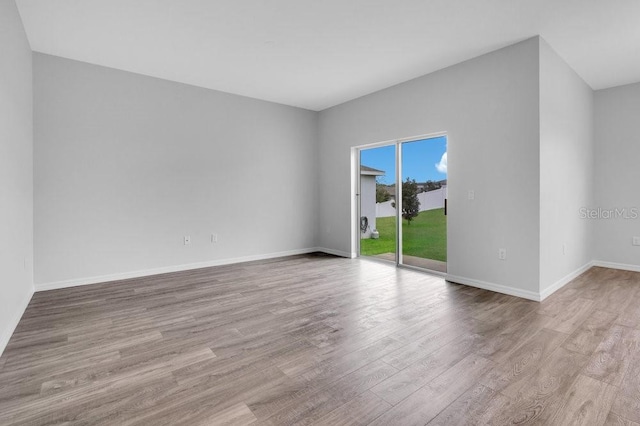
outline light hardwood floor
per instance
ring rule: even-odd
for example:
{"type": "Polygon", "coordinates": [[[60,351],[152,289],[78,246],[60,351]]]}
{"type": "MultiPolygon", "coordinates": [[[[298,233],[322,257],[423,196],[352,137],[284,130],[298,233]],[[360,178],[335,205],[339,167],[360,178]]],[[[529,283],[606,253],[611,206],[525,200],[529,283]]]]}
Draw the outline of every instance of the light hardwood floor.
{"type": "Polygon", "coordinates": [[[640,273],[593,268],[542,303],[538,303],[447,282],[440,278],[371,261],[308,255],[36,293],[0,361],[0,424],[211,425],[255,424],[386,425],[523,424],[640,425],[640,273]]]}

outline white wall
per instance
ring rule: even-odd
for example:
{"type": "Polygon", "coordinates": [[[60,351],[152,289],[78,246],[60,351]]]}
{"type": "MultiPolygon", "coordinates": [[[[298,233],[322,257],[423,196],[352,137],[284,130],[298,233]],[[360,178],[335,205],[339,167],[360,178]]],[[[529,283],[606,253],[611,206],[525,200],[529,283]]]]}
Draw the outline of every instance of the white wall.
{"type": "Polygon", "coordinates": [[[350,147],[400,138],[446,131],[448,138],[448,190],[449,194],[448,239],[448,265],[450,276],[491,284],[492,288],[532,297],[539,292],[539,46],[537,37],[523,42],[320,112],[320,246],[339,252],[352,252],[351,207],[352,201],[350,147]],[[497,252],[500,247],[508,248],[508,261],[498,260],[497,252]],[[467,200],[467,190],[475,190],[475,201],[467,200]]]}
{"type": "Polygon", "coordinates": [[[41,54],[34,54],[35,140],[35,281],[38,288],[93,281],[138,271],[161,270],[178,266],[294,252],[314,247],[317,227],[317,192],[314,185],[317,175],[317,113],[41,54]],[[191,235],[192,245],[183,245],[184,235],[191,235]],[[260,209],[255,206],[274,204],[275,209],[260,209]],[[218,243],[211,243],[211,233],[218,233],[218,243]]]}
{"type": "Polygon", "coordinates": [[[2,353],[33,292],[33,175],[32,72],[31,51],[14,0],[0,0],[0,354],[2,353]]]}
{"type": "MultiPolygon", "coordinates": [[[[640,208],[640,83],[595,91],[596,180],[595,178],[596,200],[595,206],[604,209],[623,209],[640,208]]],[[[640,247],[631,245],[633,236],[640,236],[640,218],[630,219],[619,218],[592,220],[595,227],[595,259],[599,261],[625,265],[630,269],[640,270],[640,247]]],[[[632,217],[628,209],[627,216],[632,217]]]]}
{"type": "Polygon", "coordinates": [[[360,196],[361,208],[360,215],[367,217],[369,226],[365,233],[361,233],[361,238],[370,238],[372,230],[376,229],[376,176],[372,175],[366,175],[360,174],[360,196]]]}
{"type": "Polygon", "coordinates": [[[544,40],[540,39],[540,240],[540,286],[543,293],[548,289],[553,289],[587,266],[593,258],[591,232],[591,224],[580,217],[580,208],[593,205],[594,164],[593,105],[593,91],[557,54],[544,40]]]}

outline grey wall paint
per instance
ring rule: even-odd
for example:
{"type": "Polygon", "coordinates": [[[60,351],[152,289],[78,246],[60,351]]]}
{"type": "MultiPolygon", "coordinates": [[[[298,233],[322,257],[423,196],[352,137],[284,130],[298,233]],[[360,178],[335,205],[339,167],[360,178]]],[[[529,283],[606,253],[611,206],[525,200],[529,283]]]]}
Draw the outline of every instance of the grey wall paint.
{"type": "Polygon", "coordinates": [[[343,252],[351,252],[350,147],[393,139],[444,131],[448,133],[449,224],[448,245],[449,273],[454,275],[536,293],[539,289],[539,45],[537,37],[523,42],[324,111],[320,113],[320,246],[343,252]],[[497,251],[501,246],[508,249],[508,261],[498,260],[497,251]],[[475,201],[467,200],[467,190],[475,190],[475,201]]]}
{"type": "Polygon", "coordinates": [[[34,54],[35,140],[35,282],[40,284],[159,268],[171,266],[310,248],[315,245],[317,224],[317,113],[40,54],[34,54]],[[182,245],[185,234],[191,237],[192,245],[182,245]],[[218,233],[218,243],[211,244],[211,233],[218,233]]]}
{"type": "MultiPolygon", "coordinates": [[[[638,164],[640,157],[640,83],[595,92],[596,178],[595,182],[596,196],[595,206],[607,210],[613,209],[636,208],[640,209],[640,168],[638,164]]],[[[619,218],[592,220],[595,227],[595,256],[596,260],[634,266],[640,269],[640,247],[632,245],[632,236],[640,236],[640,219],[627,219],[619,218]]]]}
{"type": "Polygon", "coordinates": [[[593,205],[594,146],[593,117],[593,91],[557,54],[544,40],[540,39],[540,184],[540,264],[540,286],[543,291],[573,272],[583,267],[593,260],[591,232],[591,224],[580,217],[580,208],[593,205]]]}
{"type": "Polygon", "coordinates": [[[14,0],[0,0],[0,7],[0,237],[0,354],[4,348],[21,314],[33,291],[33,169],[32,154],[33,150],[32,97],[32,70],[31,51],[14,0]]]}

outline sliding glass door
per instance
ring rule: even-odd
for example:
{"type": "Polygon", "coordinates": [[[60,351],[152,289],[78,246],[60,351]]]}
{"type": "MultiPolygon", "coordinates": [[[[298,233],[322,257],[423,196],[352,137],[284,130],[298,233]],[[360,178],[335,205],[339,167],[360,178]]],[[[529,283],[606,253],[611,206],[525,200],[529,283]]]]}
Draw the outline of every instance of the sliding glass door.
{"type": "Polygon", "coordinates": [[[447,234],[446,208],[447,196],[447,136],[434,137],[399,141],[380,147],[360,149],[359,180],[358,188],[360,215],[360,255],[392,261],[399,265],[405,265],[440,272],[446,272],[447,234]]]}

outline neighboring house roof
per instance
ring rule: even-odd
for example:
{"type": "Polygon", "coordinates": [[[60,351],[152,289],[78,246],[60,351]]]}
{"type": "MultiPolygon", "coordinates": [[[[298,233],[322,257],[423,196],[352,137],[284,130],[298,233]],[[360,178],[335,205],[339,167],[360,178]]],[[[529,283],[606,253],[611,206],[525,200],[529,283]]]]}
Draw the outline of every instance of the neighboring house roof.
{"type": "Polygon", "coordinates": [[[385,171],[380,170],[366,166],[362,165],[360,167],[360,174],[363,175],[367,175],[380,176],[385,175],[385,171]]]}

